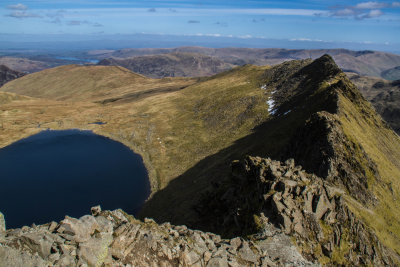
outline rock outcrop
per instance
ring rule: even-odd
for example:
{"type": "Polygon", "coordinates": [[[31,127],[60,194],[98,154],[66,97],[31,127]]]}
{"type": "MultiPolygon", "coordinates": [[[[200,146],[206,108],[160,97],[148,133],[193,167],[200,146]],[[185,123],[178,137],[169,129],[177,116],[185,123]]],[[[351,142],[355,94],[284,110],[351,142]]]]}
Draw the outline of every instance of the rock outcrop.
{"type": "Polygon", "coordinates": [[[301,166],[295,166],[293,158],[284,163],[266,158],[252,157],[248,156],[242,161],[237,161],[232,164],[233,173],[231,182],[222,187],[220,191],[204,196],[203,204],[198,210],[219,219],[214,227],[220,232],[222,228],[237,231],[230,234],[242,232],[255,233],[254,238],[262,239],[271,227],[276,227],[293,238],[303,254],[308,260],[324,264],[343,265],[350,266],[371,264],[375,266],[381,266],[386,265],[395,266],[390,251],[384,248],[374,233],[350,211],[345,200],[345,192],[313,174],[306,173],[301,166]]]}
{"type": "Polygon", "coordinates": [[[92,215],[87,215],[78,219],[67,217],[59,223],[53,222],[43,225],[10,230],[6,231],[6,235],[0,238],[0,266],[281,266],[285,265],[294,266],[311,266],[315,265],[304,259],[288,237],[278,229],[274,228],[266,229],[263,238],[248,240],[238,237],[231,239],[223,239],[218,235],[189,229],[185,226],[174,226],[167,223],[159,225],[150,219],[139,221],[128,215],[121,210],[102,211],[97,207],[92,210],[92,215]]]}

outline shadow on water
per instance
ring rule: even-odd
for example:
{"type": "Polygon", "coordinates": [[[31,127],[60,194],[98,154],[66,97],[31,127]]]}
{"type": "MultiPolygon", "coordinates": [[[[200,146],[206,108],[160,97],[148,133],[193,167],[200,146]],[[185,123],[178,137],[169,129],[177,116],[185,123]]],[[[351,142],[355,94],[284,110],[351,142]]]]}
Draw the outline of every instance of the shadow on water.
{"type": "Polygon", "coordinates": [[[87,214],[91,207],[99,204],[105,209],[112,209],[121,208],[132,214],[136,214],[150,193],[148,175],[140,156],[134,153],[127,147],[120,143],[88,131],[73,130],[55,131],[46,130],[40,133],[14,143],[0,150],[0,210],[5,216],[8,229],[34,223],[39,224],[63,219],[65,215],[77,217],[87,214]]]}

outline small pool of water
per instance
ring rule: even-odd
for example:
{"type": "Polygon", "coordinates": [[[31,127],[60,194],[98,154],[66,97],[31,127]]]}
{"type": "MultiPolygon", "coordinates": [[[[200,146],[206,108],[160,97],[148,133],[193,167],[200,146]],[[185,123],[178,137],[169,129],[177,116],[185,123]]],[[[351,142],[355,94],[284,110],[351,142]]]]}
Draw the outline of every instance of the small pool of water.
{"type": "Polygon", "coordinates": [[[101,205],[103,209],[115,209],[120,208],[131,214],[136,214],[142,206],[150,193],[150,186],[147,171],[140,156],[122,144],[105,137],[94,134],[90,131],[70,130],[57,131],[47,130],[14,143],[0,150],[0,210],[5,216],[7,228],[20,227],[24,225],[39,224],[61,220],[67,215],[74,217],[79,217],[89,213],[92,206],[101,205]]]}
{"type": "Polygon", "coordinates": [[[55,57],[56,59],[65,60],[79,62],[83,62],[96,64],[100,61],[96,59],[85,59],[73,57],[63,56],[57,56],[55,57]]]}

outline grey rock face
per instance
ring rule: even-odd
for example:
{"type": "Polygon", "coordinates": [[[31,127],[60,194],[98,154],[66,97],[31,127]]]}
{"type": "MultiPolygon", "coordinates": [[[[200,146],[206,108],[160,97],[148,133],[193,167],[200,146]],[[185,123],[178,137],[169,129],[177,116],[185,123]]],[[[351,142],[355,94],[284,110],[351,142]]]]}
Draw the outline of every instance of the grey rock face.
{"type": "Polygon", "coordinates": [[[6,228],[5,220],[4,216],[0,211],[0,235],[5,232],[6,228]]]}
{"type": "MultiPolygon", "coordinates": [[[[98,207],[92,209],[92,215],[86,215],[78,219],[67,217],[59,223],[53,222],[43,225],[3,231],[3,236],[0,240],[0,266],[152,266],[317,266],[320,259],[333,259],[332,255],[341,255],[341,261],[353,265],[364,265],[370,263],[376,266],[394,265],[390,255],[377,238],[346,206],[339,191],[320,178],[306,173],[300,166],[295,166],[293,161],[281,162],[255,157],[248,157],[241,162],[236,162],[235,185],[221,194],[212,196],[218,203],[219,210],[227,210],[224,219],[234,221],[245,230],[244,223],[249,223],[248,216],[253,216],[258,225],[258,232],[247,239],[240,237],[225,240],[216,234],[189,229],[185,226],[174,226],[169,223],[157,224],[153,219],[138,220],[120,210],[103,211],[98,207]],[[243,194],[240,190],[248,190],[250,187],[252,194],[243,194]],[[232,220],[227,216],[236,216],[232,220]]],[[[332,261],[333,265],[340,263],[332,261]]]]}
{"type": "MultiPolygon", "coordinates": [[[[351,265],[360,265],[370,262],[377,266],[389,265],[395,267],[395,261],[391,257],[392,253],[382,245],[373,231],[364,225],[348,208],[342,196],[344,192],[330,182],[316,176],[308,174],[299,166],[295,166],[293,160],[289,160],[283,163],[266,158],[252,157],[248,156],[241,162],[233,162],[234,175],[231,183],[217,192],[211,193],[202,200],[204,214],[210,213],[219,221],[236,223],[223,225],[227,229],[233,229],[237,224],[239,231],[252,230],[253,235],[262,251],[267,252],[272,260],[279,263],[299,266],[303,264],[303,258],[297,251],[296,246],[291,246],[294,241],[304,257],[315,262],[323,258],[331,264],[336,265],[344,263],[351,265]],[[218,210],[218,213],[212,213],[212,209],[218,210]],[[230,197],[224,192],[230,192],[230,197]]],[[[239,253],[243,260],[252,261],[251,253],[239,253]]]]}
{"type": "MultiPolygon", "coordinates": [[[[274,266],[274,262],[281,264],[282,254],[273,248],[274,239],[255,241],[248,241],[241,238],[223,239],[217,235],[189,229],[184,226],[174,226],[167,223],[159,225],[149,218],[142,223],[120,210],[99,212],[96,217],[87,215],[78,219],[67,217],[59,223],[50,223],[33,228],[27,227],[20,229],[6,231],[5,239],[0,242],[0,266],[130,266],[255,266],[274,266]]],[[[290,262],[307,266],[313,265],[301,256],[290,241],[286,241],[291,255],[295,254],[295,260],[290,262]]],[[[288,250],[283,250],[285,254],[288,250]]]]}

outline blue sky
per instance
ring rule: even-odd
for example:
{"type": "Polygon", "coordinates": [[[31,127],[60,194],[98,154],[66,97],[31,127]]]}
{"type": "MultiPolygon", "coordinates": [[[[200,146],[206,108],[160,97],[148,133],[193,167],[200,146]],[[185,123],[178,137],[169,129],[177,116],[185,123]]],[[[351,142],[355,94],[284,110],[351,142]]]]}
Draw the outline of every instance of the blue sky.
{"type": "Polygon", "coordinates": [[[332,1],[328,0],[290,1],[233,0],[225,1],[194,0],[190,1],[177,0],[173,1],[161,0],[139,1],[118,0],[114,1],[102,0],[93,1],[89,0],[34,0],[16,1],[2,0],[0,5],[0,34],[46,34],[65,35],[69,34],[92,35],[120,35],[140,33],[162,35],[204,36],[278,39],[305,42],[343,42],[400,46],[400,2],[394,1],[332,1]]]}

